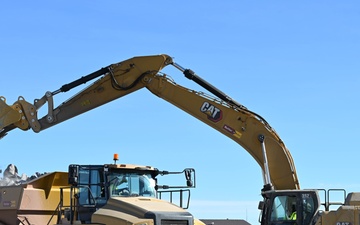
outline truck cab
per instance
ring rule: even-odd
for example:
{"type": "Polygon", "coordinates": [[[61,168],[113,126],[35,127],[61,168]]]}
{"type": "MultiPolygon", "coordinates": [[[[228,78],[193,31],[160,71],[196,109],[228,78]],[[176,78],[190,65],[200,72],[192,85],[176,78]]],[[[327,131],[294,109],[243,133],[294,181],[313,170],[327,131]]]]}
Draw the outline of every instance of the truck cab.
{"type": "MultiPolygon", "coordinates": [[[[158,169],[148,166],[141,166],[129,164],[82,165],[76,165],[74,164],[69,166],[69,173],[70,194],[71,198],[70,202],[70,206],[62,206],[65,220],[70,222],[77,221],[84,223],[94,223],[97,219],[103,223],[107,214],[111,211],[125,214],[120,218],[116,218],[108,222],[109,224],[121,220],[130,220],[134,217],[136,221],[143,219],[152,221],[151,224],[164,224],[168,223],[175,224],[183,224],[192,225],[194,221],[193,215],[181,208],[188,208],[186,203],[186,207],[180,207],[170,202],[161,200],[160,197],[164,189],[172,195],[173,192],[189,192],[188,188],[195,187],[195,170],[191,168],[185,169],[180,172],[159,171],[158,169]],[[158,175],[178,174],[185,173],[186,185],[175,186],[159,185],[157,179],[158,175]],[[125,219],[122,217],[130,217],[125,219]]],[[[184,201],[182,193],[180,195],[181,206],[184,201]]],[[[189,202],[188,198],[185,202],[189,202]]],[[[145,221],[144,224],[149,224],[145,221]]]]}

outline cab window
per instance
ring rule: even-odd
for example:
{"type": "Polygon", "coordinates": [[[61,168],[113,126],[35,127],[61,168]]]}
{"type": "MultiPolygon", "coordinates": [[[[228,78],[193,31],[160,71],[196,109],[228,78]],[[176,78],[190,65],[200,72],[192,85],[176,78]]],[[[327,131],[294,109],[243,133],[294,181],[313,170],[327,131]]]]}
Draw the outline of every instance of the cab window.
{"type": "Polygon", "coordinates": [[[296,220],[296,197],[292,196],[276,196],[274,199],[271,214],[271,221],[277,222],[276,221],[292,220],[296,220]]]}
{"type": "Polygon", "coordinates": [[[154,197],[156,196],[155,185],[155,180],[153,180],[149,174],[124,173],[113,173],[109,175],[110,185],[110,190],[111,196],[120,196],[124,197],[129,196],[141,196],[154,197]]]}
{"type": "Polygon", "coordinates": [[[303,212],[304,224],[309,224],[314,214],[317,207],[315,204],[314,198],[309,194],[305,193],[303,194],[302,195],[302,202],[303,212]]]}

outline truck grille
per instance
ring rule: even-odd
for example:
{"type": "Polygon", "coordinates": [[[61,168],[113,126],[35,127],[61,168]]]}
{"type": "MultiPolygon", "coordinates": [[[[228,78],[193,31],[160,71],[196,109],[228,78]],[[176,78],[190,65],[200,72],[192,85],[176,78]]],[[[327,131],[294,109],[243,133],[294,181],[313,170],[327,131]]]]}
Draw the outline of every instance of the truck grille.
{"type": "Polygon", "coordinates": [[[188,225],[188,221],[186,220],[161,220],[161,225],[188,225]]]}

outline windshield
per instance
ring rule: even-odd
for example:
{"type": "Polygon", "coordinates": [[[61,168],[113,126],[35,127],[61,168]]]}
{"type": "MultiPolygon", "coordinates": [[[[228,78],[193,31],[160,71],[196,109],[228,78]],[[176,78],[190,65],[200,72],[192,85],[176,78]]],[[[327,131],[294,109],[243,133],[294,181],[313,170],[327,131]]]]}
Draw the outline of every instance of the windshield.
{"type": "Polygon", "coordinates": [[[118,196],[139,196],[154,197],[156,196],[155,185],[155,180],[151,178],[152,177],[148,174],[123,173],[113,173],[109,175],[110,187],[110,193],[111,197],[118,196]]]}
{"type": "Polygon", "coordinates": [[[296,204],[297,204],[296,200],[296,196],[278,196],[274,198],[273,206],[271,216],[271,221],[294,220],[296,220],[296,204]]]}

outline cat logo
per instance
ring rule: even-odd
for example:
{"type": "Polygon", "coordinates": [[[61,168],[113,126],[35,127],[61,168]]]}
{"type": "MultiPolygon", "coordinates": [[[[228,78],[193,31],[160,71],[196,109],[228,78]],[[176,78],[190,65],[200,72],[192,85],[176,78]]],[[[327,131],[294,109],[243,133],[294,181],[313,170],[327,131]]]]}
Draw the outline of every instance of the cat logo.
{"type": "Polygon", "coordinates": [[[214,122],[217,122],[221,120],[222,118],[222,111],[218,108],[208,102],[204,102],[199,110],[204,113],[208,116],[208,119],[214,122]]]}
{"type": "Polygon", "coordinates": [[[353,225],[349,222],[336,222],[336,225],[353,225]]]}

